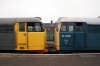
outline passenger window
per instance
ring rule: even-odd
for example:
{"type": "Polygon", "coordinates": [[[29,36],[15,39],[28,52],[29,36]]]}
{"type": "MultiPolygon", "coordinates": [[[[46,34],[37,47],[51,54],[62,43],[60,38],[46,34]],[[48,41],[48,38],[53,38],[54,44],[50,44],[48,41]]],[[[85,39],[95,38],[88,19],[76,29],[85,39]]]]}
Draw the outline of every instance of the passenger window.
{"type": "Polygon", "coordinates": [[[82,23],[76,23],[76,31],[78,32],[82,32],[82,23]]]}
{"type": "Polygon", "coordinates": [[[39,32],[43,31],[43,27],[41,23],[37,22],[27,22],[27,31],[30,32],[39,32]]]}
{"type": "Polygon", "coordinates": [[[73,27],[74,23],[70,23],[72,22],[68,23],[67,24],[67,32],[73,32],[73,27]]]}
{"type": "Polygon", "coordinates": [[[14,26],[12,25],[7,25],[6,28],[6,32],[9,33],[13,33],[14,31],[14,26]]]}
{"type": "Polygon", "coordinates": [[[20,32],[24,32],[25,30],[25,23],[19,23],[19,30],[20,32]]]}
{"type": "Polygon", "coordinates": [[[0,25],[0,33],[5,33],[5,29],[6,31],[5,25],[0,25]]]}
{"type": "Polygon", "coordinates": [[[66,31],[66,23],[62,23],[61,28],[62,29],[59,31],[64,32],[66,31]]]}

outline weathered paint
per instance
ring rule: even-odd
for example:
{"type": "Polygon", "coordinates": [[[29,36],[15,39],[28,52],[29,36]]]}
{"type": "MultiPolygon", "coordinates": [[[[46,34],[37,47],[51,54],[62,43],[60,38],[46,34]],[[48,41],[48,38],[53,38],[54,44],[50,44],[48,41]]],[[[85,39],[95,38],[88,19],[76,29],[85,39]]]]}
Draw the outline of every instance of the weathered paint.
{"type": "Polygon", "coordinates": [[[60,40],[60,44],[59,42],[60,46],[60,50],[72,50],[73,44],[73,33],[62,32],[61,31],[59,35],[61,36],[59,36],[60,40]],[[68,38],[67,36],[68,34],[68,38]]]}

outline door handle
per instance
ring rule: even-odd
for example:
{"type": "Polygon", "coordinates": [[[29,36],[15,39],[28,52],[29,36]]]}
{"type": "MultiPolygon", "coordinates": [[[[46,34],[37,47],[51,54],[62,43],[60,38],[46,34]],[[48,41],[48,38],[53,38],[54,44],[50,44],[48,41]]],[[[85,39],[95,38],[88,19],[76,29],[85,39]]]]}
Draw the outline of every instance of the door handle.
{"type": "Polygon", "coordinates": [[[22,34],[25,35],[26,37],[26,34],[22,34]]]}

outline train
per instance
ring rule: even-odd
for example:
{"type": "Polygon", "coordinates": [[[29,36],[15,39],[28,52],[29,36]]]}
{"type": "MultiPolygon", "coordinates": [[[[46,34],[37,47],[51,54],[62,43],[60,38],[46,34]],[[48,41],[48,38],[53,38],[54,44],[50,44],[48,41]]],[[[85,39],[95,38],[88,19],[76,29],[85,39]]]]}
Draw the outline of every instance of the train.
{"type": "Polygon", "coordinates": [[[99,50],[100,52],[100,18],[93,18],[77,17],[64,17],[60,19],[56,22],[57,26],[55,29],[54,38],[54,44],[50,45],[47,45],[46,42],[46,37],[47,37],[46,33],[46,29],[43,24],[40,17],[18,17],[16,18],[0,18],[0,51],[8,50],[11,51],[13,50],[18,51],[24,51],[35,52],[39,54],[48,53],[55,53],[71,51],[71,52],[76,51],[95,51],[99,50]]]}
{"type": "Polygon", "coordinates": [[[41,19],[42,18],[36,17],[18,17],[14,18],[0,18],[0,50],[4,51],[5,50],[9,50],[9,51],[13,50],[20,51],[29,51],[38,53],[42,53],[47,52],[45,48],[46,48],[46,30],[43,25],[41,19]]]}
{"type": "Polygon", "coordinates": [[[55,29],[55,36],[54,45],[57,51],[66,51],[64,52],[68,51],[72,51],[70,52],[77,51],[100,51],[100,18],[96,18],[90,17],[91,18],[87,17],[88,18],[82,17],[65,17],[61,19],[57,22],[58,24],[56,25],[58,25],[55,29]]]}

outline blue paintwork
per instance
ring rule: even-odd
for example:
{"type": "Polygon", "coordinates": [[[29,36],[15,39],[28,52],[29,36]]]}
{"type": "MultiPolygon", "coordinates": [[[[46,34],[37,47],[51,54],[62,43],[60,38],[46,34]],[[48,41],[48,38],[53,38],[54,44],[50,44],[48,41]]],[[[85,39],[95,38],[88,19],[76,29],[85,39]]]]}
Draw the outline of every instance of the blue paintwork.
{"type": "Polygon", "coordinates": [[[100,50],[100,33],[87,33],[86,36],[86,49],[84,50],[100,50]]]}
{"type": "Polygon", "coordinates": [[[71,32],[70,33],[62,32],[60,34],[60,50],[84,50],[85,37],[85,33],[83,32],[79,33],[75,33],[71,32]],[[67,36],[65,35],[70,35],[72,37],[62,37],[63,35],[67,36]],[[65,41],[63,40],[68,40],[68,43],[66,44],[65,45],[65,41]],[[76,34],[77,34],[77,35],[76,36],[76,34]],[[73,40],[74,39],[76,40],[73,40]]]}
{"type": "Polygon", "coordinates": [[[76,32],[78,33],[74,33],[74,40],[75,50],[84,50],[85,38],[85,33],[83,32],[76,32]]]}
{"type": "Polygon", "coordinates": [[[80,51],[87,50],[100,50],[100,25],[89,25],[85,23],[84,22],[82,26],[83,28],[82,32],[77,32],[76,29],[76,23],[74,23],[74,32],[60,32],[59,35],[60,35],[59,38],[60,38],[59,42],[59,46],[60,50],[67,50],[65,51],[69,50],[73,50],[72,51],[76,50],[80,51]],[[72,37],[62,37],[62,35],[66,36],[64,35],[69,35],[72,37]],[[67,42],[69,43],[65,44],[64,40],[69,40],[67,42]]]}
{"type": "Polygon", "coordinates": [[[60,50],[72,50],[73,48],[73,33],[69,32],[71,33],[61,32],[59,38],[60,36],[60,50]],[[69,35],[72,37],[65,37],[65,35],[69,35]],[[68,44],[65,43],[66,41],[67,43],[68,44]],[[64,34],[64,37],[61,36],[63,36],[64,34]],[[67,40],[68,40],[68,41],[67,42],[67,40]]]}

